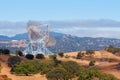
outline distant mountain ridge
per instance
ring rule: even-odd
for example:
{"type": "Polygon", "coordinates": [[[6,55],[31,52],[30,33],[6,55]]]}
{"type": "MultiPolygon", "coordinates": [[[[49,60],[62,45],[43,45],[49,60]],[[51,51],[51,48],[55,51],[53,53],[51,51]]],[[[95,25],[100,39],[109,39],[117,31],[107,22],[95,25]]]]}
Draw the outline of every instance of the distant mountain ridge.
{"type": "MultiPolygon", "coordinates": [[[[120,47],[120,39],[111,38],[97,37],[99,38],[85,37],[79,37],[65,34],[54,32],[50,32],[51,36],[56,40],[56,44],[53,46],[48,46],[48,47],[51,51],[55,53],[58,52],[70,52],[84,50],[92,49],[95,50],[100,50],[105,48],[109,46],[110,45],[118,47],[120,47]]],[[[0,38],[0,41],[6,41],[17,40],[28,39],[28,37],[27,33],[22,33],[24,34],[18,34],[12,37],[2,36],[1,34],[0,38]]],[[[0,46],[4,46],[7,47],[8,45],[7,45],[3,43],[4,44],[0,44],[0,46]]],[[[9,46],[10,50],[11,48],[11,44],[9,44],[9,46]]]]}
{"type": "MultiPolygon", "coordinates": [[[[6,40],[4,41],[11,40],[16,40],[27,39],[28,38],[28,34],[27,33],[23,33],[21,34],[17,34],[14,36],[10,37],[2,35],[0,35],[0,40],[6,40]]],[[[62,36],[66,34],[64,34],[56,32],[50,32],[50,36],[51,35],[54,37],[58,36],[62,36]]]]}
{"type": "Polygon", "coordinates": [[[4,41],[8,40],[11,40],[10,37],[2,35],[0,35],[0,40],[6,40],[4,41]]]}

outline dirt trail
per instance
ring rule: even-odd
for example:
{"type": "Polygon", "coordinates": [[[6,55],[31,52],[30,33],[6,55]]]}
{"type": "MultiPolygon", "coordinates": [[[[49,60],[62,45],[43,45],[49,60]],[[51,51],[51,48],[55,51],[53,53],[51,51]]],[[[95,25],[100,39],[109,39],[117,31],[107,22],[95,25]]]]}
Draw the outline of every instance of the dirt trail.
{"type": "Polygon", "coordinates": [[[38,74],[31,76],[17,76],[10,73],[10,69],[6,64],[1,62],[2,68],[1,73],[0,74],[5,75],[6,75],[13,80],[47,80],[45,77],[45,76],[38,74]]]}

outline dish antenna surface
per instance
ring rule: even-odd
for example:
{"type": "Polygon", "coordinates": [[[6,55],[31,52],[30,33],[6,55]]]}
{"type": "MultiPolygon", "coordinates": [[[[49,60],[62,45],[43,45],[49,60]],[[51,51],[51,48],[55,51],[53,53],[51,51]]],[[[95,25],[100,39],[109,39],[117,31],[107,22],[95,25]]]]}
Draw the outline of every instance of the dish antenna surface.
{"type": "Polygon", "coordinates": [[[39,53],[47,55],[52,54],[52,52],[46,48],[46,46],[49,41],[49,25],[45,24],[41,24],[38,22],[29,21],[28,23],[28,27],[27,28],[28,32],[29,42],[27,47],[24,52],[25,56],[27,54],[33,54],[34,55],[39,53]]]}

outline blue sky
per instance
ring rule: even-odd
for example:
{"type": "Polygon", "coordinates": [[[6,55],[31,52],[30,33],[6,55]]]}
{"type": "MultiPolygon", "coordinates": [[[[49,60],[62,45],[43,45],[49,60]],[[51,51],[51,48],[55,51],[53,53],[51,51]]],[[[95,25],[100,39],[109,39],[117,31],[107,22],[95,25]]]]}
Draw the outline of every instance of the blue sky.
{"type": "Polygon", "coordinates": [[[108,19],[119,20],[120,22],[120,15],[119,17],[120,11],[120,0],[0,0],[0,20],[19,21],[37,20],[43,21],[50,20],[71,20],[88,19],[108,19]]]}
{"type": "Polygon", "coordinates": [[[120,0],[0,0],[0,35],[3,35],[12,36],[16,34],[27,32],[26,27],[28,26],[25,26],[24,22],[26,22],[29,20],[42,21],[47,23],[51,25],[51,31],[55,31],[69,34],[82,37],[106,37],[119,38],[120,36],[120,0]]]}

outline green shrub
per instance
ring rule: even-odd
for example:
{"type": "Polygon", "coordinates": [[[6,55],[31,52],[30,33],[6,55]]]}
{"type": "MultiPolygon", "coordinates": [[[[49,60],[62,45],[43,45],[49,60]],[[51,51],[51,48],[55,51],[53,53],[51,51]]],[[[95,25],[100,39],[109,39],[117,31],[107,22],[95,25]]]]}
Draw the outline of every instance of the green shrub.
{"type": "Polygon", "coordinates": [[[30,61],[25,61],[21,63],[20,64],[15,66],[14,68],[13,66],[12,72],[14,72],[16,74],[21,75],[25,74],[27,76],[30,74],[35,74],[39,72],[39,67],[40,69],[39,62],[32,60],[28,60],[30,61]]]}
{"type": "Polygon", "coordinates": [[[69,62],[64,62],[62,63],[62,67],[68,72],[68,76],[71,78],[76,77],[74,76],[78,75],[79,71],[79,67],[80,67],[76,62],[72,61],[67,61],[69,62]]]}
{"type": "Polygon", "coordinates": [[[68,74],[66,70],[63,68],[56,68],[52,70],[47,73],[46,76],[48,80],[69,80],[68,74]]]}
{"type": "Polygon", "coordinates": [[[70,58],[70,56],[66,55],[65,54],[65,58],[70,58]]]}
{"type": "Polygon", "coordinates": [[[99,79],[102,80],[118,80],[118,79],[114,77],[114,76],[110,74],[104,74],[106,73],[102,74],[99,76],[99,79]]]}
{"type": "Polygon", "coordinates": [[[4,49],[3,52],[3,54],[10,54],[10,50],[8,49],[4,49]]]}
{"type": "Polygon", "coordinates": [[[25,57],[30,60],[32,60],[34,57],[35,56],[31,54],[27,54],[25,57]]]}
{"type": "Polygon", "coordinates": [[[110,45],[110,46],[105,49],[105,50],[114,54],[118,52],[120,52],[120,48],[114,47],[110,45]]]}
{"type": "Polygon", "coordinates": [[[63,52],[59,52],[58,54],[61,58],[62,56],[63,58],[64,54],[63,52]]]}
{"type": "MultiPolygon", "coordinates": [[[[98,76],[101,75],[97,68],[93,67],[88,69],[82,68],[80,69],[79,76],[78,80],[93,80],[94,78],[98,78],[98,76]]],[[[100,79],[98,79],[98,80],[99,80],[100,79]]]]}
{"type": "Polygon", "coordinates": [[[100,73],[100,71],[95,67],[90,67],[92,68],[84,69],[86,68],[81,68],[79,73],[79,77],[78,80],[119,80],[114,77],[114,76],[107,74],[100,73]]]}
{"type": "Polygon", "coordinates": [[[80,52],[79,51],[76,58],[79,59],[81,59],[84,55],[84,53],[80,52]]]}
{"type": "Polygon", "coordinates": [[[44,59],[45,58],[43,54],[37,54],[36,57],[38,59],[44,59]]]}
{"type": "Polygon", "coordinates": [[[54,53],[53,55],[49,55],[49,58],[52,59],[56,59],[57,57],[54,53]]]}
{"type": "Polygon", "coordinates": [[[53,61],[54,63],[54,66],[56,66],[61,63],[61,61],[57,59],[57,55],[54,54],[49,56],[53,61]]]}
{"type": "Polygon", "coordinates": [[[91,60],[89,63],[89,66],[94,66],[95,64],[95,60],[91,60]]]}
{"type": "Polygon", "coordinates": [[[80,67],[79,70],[79,79],[77,80],[87,80],[87,75],[88,77],[87,71],[88,70],[83,67],[80,67]]]}
{"type": "Polygon", "coordinates": [[[87,78],[93,80],[95,78],[99,78],[99,77],[101,74],[97,68],[96,67],[92,67],[87,69],[87,74],[88,74],[87,78]]]}
{"type": "Polygon", "coordinates": [[[59,63],[60,65],[62,61],[57,59],[55,59],[54,61],[53,59],[54,65],[55,67],[59,65],[59,63]]]}
{"type": "Polygon", "coordinates": [[[94,50],[87,50],[86,53],[88,55],[91,57],[95,52],[94,50]]]}
{"type": "Polygon", "coordinates": [[[40,66],[40,72],[41,74],[45,74],[52,70],[54,67],[54,62],[50,60],[51,61],[45,60],[43,60],[39,62],[40,66]]]}
{"type": "Polygon", "coordinates": [[[14,67],[15,65],[20,63],[21,61],[21,59],[17,56],[12,56],[8,58],[8,66],[10,67],[14,67]]]}
{"type": "Polygon", "coordinates": [[[23,56],[23,55],[22,51],[18,50],[17,51],[16,49],[15,54],[19,56],[23,56]]]}
{"type": "Polygon", "coordinates": [[[0,48],[0,54],[3,54],[3,49],[0,48]]]}

